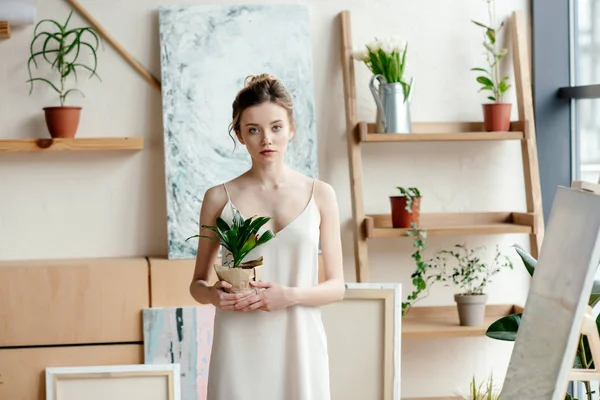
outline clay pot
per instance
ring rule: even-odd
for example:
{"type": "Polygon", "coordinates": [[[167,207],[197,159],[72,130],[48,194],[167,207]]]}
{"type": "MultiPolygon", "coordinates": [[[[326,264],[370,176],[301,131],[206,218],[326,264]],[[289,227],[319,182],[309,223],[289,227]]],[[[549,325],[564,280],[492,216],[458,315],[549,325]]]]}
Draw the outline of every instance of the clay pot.
{"type": "Polygon", "coordinates": [[[47,107],[43,108],[47,127],[52,138],[74,138],[77,131],[80,119],[81,107],[73,106],[55,106],[51,107],[47,107]]]}
{"type": "Polygon", "coordinates": [[[489,104],[483,104],[484,126],[485,131],[501,132],[510,130],[511,107],[512,103],[493,103],[489,104]]]}
{"type": "Polygon", "coordinates": [[[487,298],[487,294],[473,295],[469,295],[455,294],[454,298],[457,304],[460,326],[481,326],[484,322],[487,298]]]}
{"type": "Polygon", "coordinates": [[[413,198],[412,208],[412,213],[410,213],[406,210],[407,202],[407,197],[399,195],[401,196],[390,196],[391,208],[392,224],[393,228],[411,228],[411,222],[415,222],[417,227],[419,226],[420,206],[421,198],[413,198]]]}

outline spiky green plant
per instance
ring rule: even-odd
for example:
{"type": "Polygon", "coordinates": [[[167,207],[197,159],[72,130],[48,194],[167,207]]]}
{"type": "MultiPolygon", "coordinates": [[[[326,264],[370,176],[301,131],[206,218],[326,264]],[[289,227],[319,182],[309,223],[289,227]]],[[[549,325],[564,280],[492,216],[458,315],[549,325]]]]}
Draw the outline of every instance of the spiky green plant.
{"type": "Polygon", "coordinates": [[[231,267],[241,267],[242,262],[249,252],[259,246],[264,244],[275,237],[275,233],[271,230],[267,230],[260,235],[258,233],[261,227],[267,223],[271,218],[267,217],[252,217],[245,220],[237,210],[234,210],[234,214],[231,226],[219,216],[216,220],[216,226],[210,225],[201,225],[201,231],[207,229],[213,232],[215,237],[203,235],[193,235],[186,239],[186,241],[192,238],[206,238],[218,242],[231,253],[233,259],[231,267]]]}
{"type": "Polygon", "coordinates": [[[65,88],[66,79],[72,74],[77,82],[77,69],[84,69],[90,72],[89,78],[96,77],[101,80],[96,72],[97,64],[97,51],[101,40],[92,27],[81,27],[69,29],[68,25],[73,13],[72,10],[63,25],[52,19],[45,19],[37,23],[34,30],[34,37],[30,45],[30,57],[27,64],[30,79],[26,81],[30,86],[30,95],[35,81],[47,83],[59,96],[60,103],[63,107],[67,96],[71,92],[76,91],[84,95],[78,88],[65,88]],[[55,84],[49,80],[41,77],[33,78],[31,70],[31,63],[38,67],[36,58],[41,58],[50,64],[52,71],[56,70],[59,76],[59,83],[55,84]],[[93,57],[93,65],[89,66],[79,61],[83,50],[89,50],[93,57]],[[55,32],[44,30],[38,32],[38,28],[43,24],[50,24],[57,28],[55,32]],[[94,40],[94,45],[87,42],[83,37],[87,32],[94,40]],[[43,39],[41,50],[34,50],[34,45],[43,39]]]}

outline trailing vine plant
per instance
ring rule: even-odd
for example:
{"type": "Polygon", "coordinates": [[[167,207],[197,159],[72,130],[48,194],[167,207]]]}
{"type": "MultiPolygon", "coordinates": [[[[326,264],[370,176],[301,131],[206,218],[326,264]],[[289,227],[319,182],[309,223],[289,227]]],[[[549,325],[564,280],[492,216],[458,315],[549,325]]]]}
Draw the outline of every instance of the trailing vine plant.
{"type": "MultiPolygon", "coordinates": [[[[402,303],[402,315],[405,316],[415,302],[427,296],[429,287],[434,280],[431,276],[428,276],[427,272],[431,266],[428,261],[423,258],[423,254],[426,250],[427,230],[418,228],[418,223],[415,219],[411,218],[411,226],[407,233],[408,236],[413,238],[413,246],[415,250],[411,256],[414,260],[416,264],[416,269],[411,275],[411,279],[414,289],[407,297],[406,301],[402,303]]],[[[407,188],[397,187],[401,194],[407,198],[406,205],[406,210],[409,214],[413,214],[413,203],[420,202],[421,194],[417,188],[407,188]]]]}
{"type": "Polygon", "coordinates": [[[101,40],[92,27],[67,28],[73,12],[72,10],[64,24],[51,19],[45,19],[38,22],[34,29],[34,37],[30,45],[31,54],[27,64],[28,71],[30,79],[25,82],[30,83],[30,94],[32,93],[34,82],[38,81],[46,83],[59,95],[60,105],[64,106],[67,95],[74,91],[84,94],[78,88],[67,89],[65,85],[66,79],[72,74],[76,81],[78,70],[84,69],[90,72],[89,78],[96,76],[100,81],[100,78],[96,72],[97,64],[97,51],[101,40]],[[51,70],[56,70],[59,76],[59,83],[56,84],[45,78],[38,77],[34,78],[31,71],[31,64],[38,68],[36,58],[41,58],[50,64],[51,70]],[[93,65],[89,66],[78,60],[84,49],[89,51],[93,57],[93,65]],[[43,24],[50,24],[56,28],[54,32],[45,30],[38,32],[38,28],[43,24]],[[34,46],[39,39],[42,43],[42,49],[38,51],[34,50],[34,46]],[[84,36],[87,32],[93,40],[93,44],[86,41],[84,36]]]}

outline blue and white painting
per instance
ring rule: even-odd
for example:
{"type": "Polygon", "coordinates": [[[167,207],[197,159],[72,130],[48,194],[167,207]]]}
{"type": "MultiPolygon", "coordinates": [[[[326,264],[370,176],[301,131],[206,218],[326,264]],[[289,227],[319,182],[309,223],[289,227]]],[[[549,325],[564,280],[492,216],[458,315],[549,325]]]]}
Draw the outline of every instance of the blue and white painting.
{"type": "Polygon", "coordinates": [[[148,308],[143,310],[144,364],[180,364],[181,400],[206,400],[207,394],[209,368],[212,345],[215,308],[211,305],[192,307],[148,308]]]}
{"type": "Polygon", "coordinates": [[[280,79],[293,96],[296,134],[288,148],[286,159],[289,166],[313,178],[318,178],[317,152],[312,61],[308,9],[305,5],[290,4],[286,5],[167,5],[159,8],[164,133],[168,232],[168,258],[173,259],[190,259],[196,256],[197,240],[185,242],[185,238],[198,233],[199,211],[206,190],[240,175],[250,167],[250,159],[244,147],[238,143],[234,152],[234,143],[227,132],[232,119],[232,103],[247,76],[268,73],[280,79]]]}

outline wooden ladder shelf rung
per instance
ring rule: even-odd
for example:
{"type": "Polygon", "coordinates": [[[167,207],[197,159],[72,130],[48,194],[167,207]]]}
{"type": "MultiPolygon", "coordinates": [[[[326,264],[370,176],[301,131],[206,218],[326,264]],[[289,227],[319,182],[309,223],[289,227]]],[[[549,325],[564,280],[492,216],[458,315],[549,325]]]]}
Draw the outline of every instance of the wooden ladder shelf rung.
{"type": "Polygon", "coordinates": [[[509,132],[484,132],[483,122],[416,122],[411,125],[413,133],[404,135],[375,133],[373,122],[358,121],[356,85],[350,11],[343,11],[338,15],[341,31],[341,50],[345,104],[347,146],[350,175],[356,282],[370,282],[370,270],[368,260],[368,238],[406,237],[407,230],[392,228],[390,215],[367,215],[364,208],[362,171],[363,167],[361,144],[365,143],[390,142],[394,143],[520,140],[522,155],[527,212],[458,213],[421,215],[422,228],[427,230],[428,235],[472,235],[521,233],[529,235],[531,255],[537,258],[544,235],[544,226],[532,95],[525,22],[521,11],[513,12],[511,21],[513,48],[514,79],[517,96],[518,120],[512,122],[509,132]]]}

